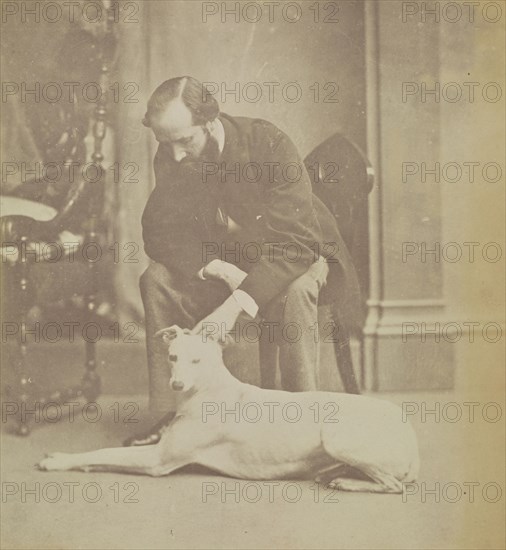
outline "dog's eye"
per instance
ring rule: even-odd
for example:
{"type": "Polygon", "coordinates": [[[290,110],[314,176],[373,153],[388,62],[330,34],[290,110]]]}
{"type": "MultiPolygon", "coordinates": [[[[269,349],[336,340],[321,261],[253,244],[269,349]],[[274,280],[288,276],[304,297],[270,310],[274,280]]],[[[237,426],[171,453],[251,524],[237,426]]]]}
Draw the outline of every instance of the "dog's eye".
{"type": "Polygon", "coordinates": [[[193,359],[192,362],[193,364],[197,364],[200,363],[200,358],[195,358],[197,359],[193,359]]]}
{"type": "Polygon", "coordinates": [[[174,362],[176,362],[178,358],[178,356],[176,355],[169,354],[169,361],[174,362]]]}

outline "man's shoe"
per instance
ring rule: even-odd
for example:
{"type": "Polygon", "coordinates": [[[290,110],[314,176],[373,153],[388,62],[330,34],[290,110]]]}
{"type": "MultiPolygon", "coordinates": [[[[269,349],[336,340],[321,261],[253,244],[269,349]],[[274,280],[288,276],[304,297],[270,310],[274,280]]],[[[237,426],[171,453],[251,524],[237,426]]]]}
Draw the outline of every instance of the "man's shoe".
{"type": "Polygon", "coordinates": [[[147,431],[131,436],[123,441],[123,446],[139,446],[156,444],[160,441],[163,430],[175,416],[175,412],[169,412],[163,417],[152,427],[147,431]]]}

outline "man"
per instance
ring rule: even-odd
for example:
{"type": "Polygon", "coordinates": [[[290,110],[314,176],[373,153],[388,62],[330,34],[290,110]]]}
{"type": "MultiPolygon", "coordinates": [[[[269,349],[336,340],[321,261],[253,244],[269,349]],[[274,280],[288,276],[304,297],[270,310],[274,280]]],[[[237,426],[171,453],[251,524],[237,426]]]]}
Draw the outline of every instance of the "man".
{"type": "MultiPolygon", "coordinates": [[[[358,284],[351,262],[332,215],[313,194],[310,179],[296,148],[282,130],[263,120],[228,116],[220,112],[217,102],[197,80],[187,76],[171,79],[161,84],[151,96],[143,123],[152,130],[159,144],[154,163],[156,186],[149,199],[142,218],[145,251],[153,261],[141,278],[140,285],[145,310],[151,410],[154,416],[165,414],[171,405],[166,347],[154,333],[173,324],[198,331],[225,332],[232,330],[239,316],[268,323],[280,347],[279,362],[283,388],[290,391],[316,390],[318,343],[315,334],[318,302],[326,297],[340,298],[339,307],[349,321],[360,312],[358,284]],[[280,335],[287,325],[295,329],[295,336],[283,339],[280,335]]],[[[129,443],[140,444],[157,441],[156,427],[151,437],[141,438],[129,443]]]]}

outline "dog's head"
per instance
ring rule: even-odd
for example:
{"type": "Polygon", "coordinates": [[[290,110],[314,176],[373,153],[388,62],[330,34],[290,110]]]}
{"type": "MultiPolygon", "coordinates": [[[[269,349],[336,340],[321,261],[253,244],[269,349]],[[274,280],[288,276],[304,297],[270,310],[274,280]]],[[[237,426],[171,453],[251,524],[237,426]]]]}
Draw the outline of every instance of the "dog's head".
{"type": "Polygon", "coordinates": [[[158,331],[155,336],[162,337],[164,342],[168,345],[168,362],[171,372],[170,385],[173,390],[179,392],[185,392],[198,387],[198,382],[204,378],[210,371],[223,365],[222,356],[222,348],[219,341],[199,334],[194,334],[189,330],[174,326],[158,331]]]}

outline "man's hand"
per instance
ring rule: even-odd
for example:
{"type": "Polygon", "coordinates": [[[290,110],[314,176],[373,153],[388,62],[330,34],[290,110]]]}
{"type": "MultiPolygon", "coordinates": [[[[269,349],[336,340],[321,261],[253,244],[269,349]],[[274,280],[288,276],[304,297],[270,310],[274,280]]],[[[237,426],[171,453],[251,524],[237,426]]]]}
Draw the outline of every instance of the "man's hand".
{"type": "Polygon", "coordinates": [[[193,334],[202,334],[206,337],[212,337],[214,336],[224,340],[227,333],[233,329],[239,315],[243,310],[233,296],[230,297],[212,313],[196,324],[192,331],[193,334]]]}
{"type": "Polygon", "coordinates": [[[202,273],[203,278],[215,279],[222,280],[229,287],[232,292],[237,289],[246,277],[247,274],[236,266],[230,263],[218,259],[214,259],[203,268],[202,273]]]}

